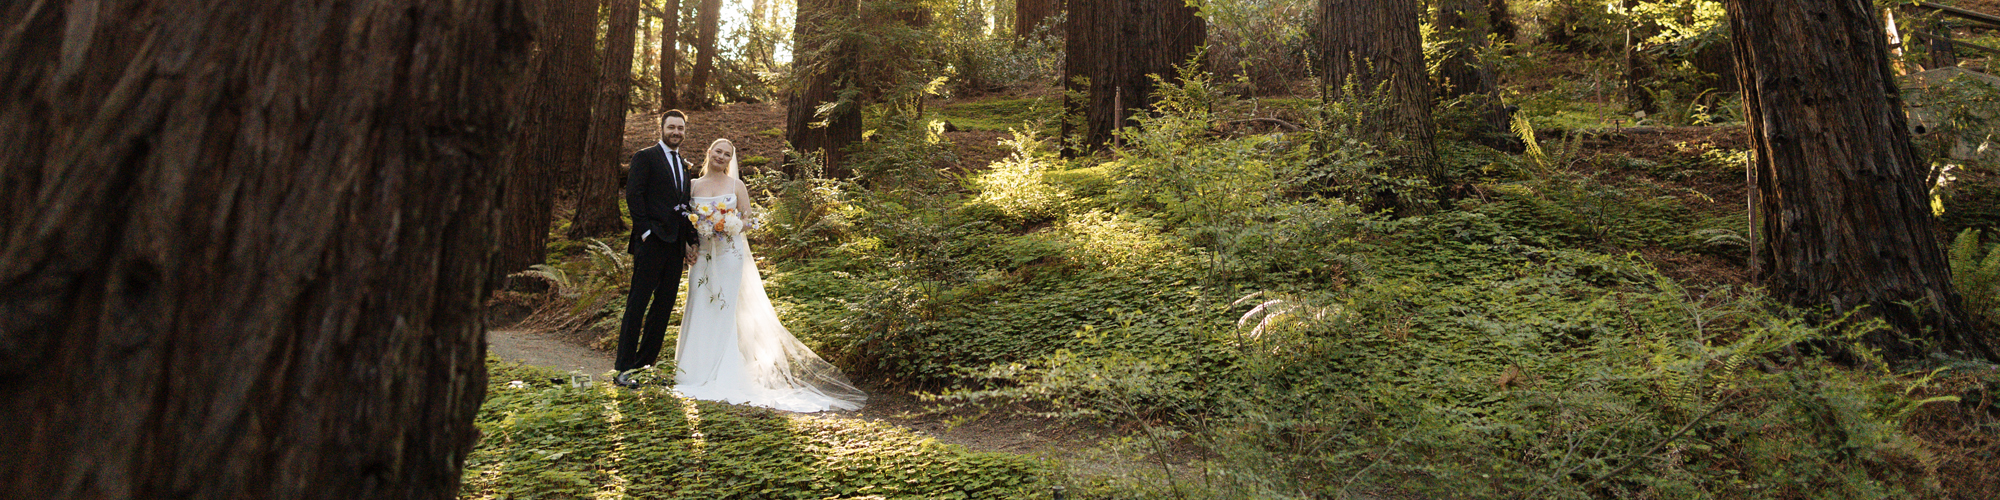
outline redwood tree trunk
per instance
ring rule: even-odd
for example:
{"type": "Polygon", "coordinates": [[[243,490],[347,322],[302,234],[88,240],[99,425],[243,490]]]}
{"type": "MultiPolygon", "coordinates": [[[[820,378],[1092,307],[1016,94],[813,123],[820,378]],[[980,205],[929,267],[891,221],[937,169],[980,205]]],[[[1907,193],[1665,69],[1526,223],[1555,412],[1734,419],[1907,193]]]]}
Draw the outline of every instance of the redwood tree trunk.
{"type": "Polygon", "coordinates": [[[1033,33],[1035,29],[1059,12],[1062,6],[1061,0],[1015,0],[1014,33],[1017,38],[1024,38],[1033,33]]]}
{"type": "Polygon", "coordinates": [[[1071,5],[1066,47],[1065,84],[1070,93],[1082,93],[1081,100],[1066,99],[1066,108],[1081,111],[1083,123],[1064,123],[1064,136],[1082,137],[1085,150],[1070,153],[1080,154],[1112,142],[1114,131],[1123,127],[1134,114],[1148,112],[1155,86],[1149,74],[1171,79],[1178,77],[1175,66],[1186,63],[1206,39],[1206,23],[1197,15],[1198,9],[1181,2],[1161,2],[1149,0],[1077,1],[1071,5]]]}
{"type": "Polygon", "coordinates": [[[1507,0],[1486,0],[1487,10],[1491,32],[1502,42],[1513,42],[1517,35],[1518,30],[1507,0]]]}
{"type": "Polygon", "coordinates": [[[1437,73],[1437,87],[1443,99],[1462,99],[1478,121],[1470,132],[1474,138],[1489,144],[1498,145],[1508,142],[1509,116],[1503,107],[1491,65],[1482,61],[1480,56],[1489,46],[1484,0],[1439,0],[1436,14],[1436,24],[1446,55],[1440,63],[1437,73]]]}
{"type": "MultiPolygon", "coordinates": [[[[798,86],[789,99],[786,138],[794,152],[821,155],[822,174],[829,177],[845,177],[846,171],[842,163],[847,145],[861,142],[862,122],[858,103],[850,102],[834,106],[823,114],[818,111],[821,106],[839,101],[839,93],[852,88],[859,61],[854,45],[844,40],[832,27],[852,20],[857,14],[858,0],[799,0],[794,32],[794,73],[798,86]]],[[[806,175],[797,161],[788,161],[783,170],[790,176],[806,175]]]]}
{"type": "Polygon", "coordinates": [[[701,0],[697,16],[698,30],[696,47],[697,55],[690,82],[686,104],[699,109],[708,109],[712,103],[709,97],[708,87],[714,71],[714,60],[716,56],[720,11],[720,0],[701,0]]]}
{"type": "Polygon", "coordinates": [[[660,96],[660,112],[680,108],[679,90],[677,68],[680,60],[678,46],[680,29],[678,23],[680,11],[680,0],[663,0],[663,40],[660,48],[659,77],[661,84],[660,96]]]}
{"type": "Polygon", "coordinates": [[[587,152],[575,214],[567,236],[573,240],[615,233],[627,229],[619,211],[624,177],[621,154],[628,108],[638,9],[637,0],[610,0],[610,21],[607,26],[604,56],[599,74],[599,84],[586,148],[587,152]]]}
{"type": "Polygon", "coordinates": [[[472,423],[485,389],[482,299],[487,294],[505,169],[498,158],[518,116],[502,97],[526,62],[530,23],[520,3],[504,0],[317,1],[103,1],[0,3],[0,58],[10,65],[0,78],[0,303],[0,498],[453,498],[477,432],[472,423]]]}
{"type": "Polygon", "coordinates": [[[1928,349],[1905,339],[1932,343],[1933,348],[1995,359],[1987,339],[1968,325],[1935,232],[1925,181],[1929,166],[1911,145],[1894,74],[1888,62],[1882,21],[1869,0],[1730,0],[1724,3],[1729,13],[1754,155],[1750,171],[1754,273],[1774,294],[1795,305],[1884,319],[1894,330],[1872,333],[1867,339],[1892,359],[1921,359],[1928,349]],[[1917,303],[1914,311],[1899,302],[1917,303]]]}
{"type": "Polygon", "coordinates": [[[522,109],[526,114],[524,125],[502,159],[513,173],[504,197],[503,223],[495,273],[514,273],[544,262],[559,181],[569,174],[580,179],[591,118],[588,109],[596,70],[592,63],[597,9],[593,3],[561,0],[540,0],[542,25],[531,67],[532,81],[526,85],[522,109]]]}
{"type": "MultiPolygon", "coordinates": [[[[1418,0],[1321,0],[1318,64],[1330,97],[1350,103],[1362,114],[1358,118],[1362,138],[1395,155],[1390,175],[1429,181],[1433,189],[1444,186],[1443,172],[1435,156],[1431,105],[1433,92],[1425,75],[1424,60],[1417,24],[1421,6],[1418,0]]],[[[1375,203],[1380,208],[1394,208],[1400,211],[1421,208],[1422,200],[1384,190],[1377,193],[1375,203]]]]}

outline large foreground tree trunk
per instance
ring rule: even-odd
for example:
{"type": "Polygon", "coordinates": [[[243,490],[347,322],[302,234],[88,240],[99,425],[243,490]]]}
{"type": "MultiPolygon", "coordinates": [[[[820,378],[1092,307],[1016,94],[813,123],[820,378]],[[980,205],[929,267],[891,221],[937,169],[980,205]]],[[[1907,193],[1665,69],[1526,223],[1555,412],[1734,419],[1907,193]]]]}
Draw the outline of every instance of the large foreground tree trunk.
{"type": "Polygon", "coordinates": [[[522,128],[502,159],[513,174],[504,198],[503,224],[495,272],[503,274],[520,271],[544,262],[558,186],[565,175],[581,176],[590,121],[589,108],[596,69],[592,64],[597,9],[593,3],[562,0],[537,0],[542,22],[521,109],[526,113],[522,128]]]}
{"type": "Polygon", "coordinates": [[[567,235],[572,240],[615,233],[627,229],[619,211],[624,175],[622,149],[628,110],[639,0],[608,0],[610,8],[597,96],[592,107],[593,117],[586,148],[586,162],[583,167],[582,188],[578,194],[577,208],[567,235]]]}
{"type": "Polygon", "coordinates": [[[1147,75],[1158,75],[1172,81],[1178,75],[1174,66],[1186,63],[1206,39],[1206,23],[1197,15],[1198,9],[1181,2],[1162,2],[1150,0],[1103,0],[1071,2],[1066,37],[1065,86],[1070,93],[1082,93],[1082,99],[1065,99],[1066,108],[1084,115],[1081,123],[1063,123],[1064,137],[1081,137],[1084,150],[1068,152],[1080,155],[1111,142],[1115,131],[1124,127],[1135,112],[1145,113],[1153,99],[1154,81],[1147,75]]]}
{"type": "MultiPolygon", "coordinates": [[[[820,174],[830,177],[845,177],[847,172],[843,164],[846,146],[861,142],[862,126],[859,103],[852,101],[834,106],[827,105],[840,101],[839,93],[855,88],[854,78],[860,61],[854,45],[845,40],[837,30],[851,23],[857,14],[858,0],[799,0],[794,34],[794,74],[798,85],[789,99],[786,138],[794,152],[820,156],[824,169],[820,174]]],[[[799,162],[787,161],[784,170],[788,175],[797,176],[810,173],[801,171],[799,162]]]]}
{"type": "Polygon", "coordinates": [[[0,498],[453,498],[476,433],[472,422],[485,388],[482,300],[488,290],[504,167],[496,167],[515,116],[502,97],[526,61],[529,22],[517,1],[497,0],[371,2],[157,1],[0,3],[0,58],[10,65],[0,78],[0,416],[0,498]]]}
{"type": "Polygon", "coordinates": [[[680,28],[679,26],[680,0],[663,0],[663,37],[660,48],[659,77],[661,84],[661,89],[659,94],[660,104],[658,111],[662,112],[680,107],[677,67],[680,61],[678,45],[680,28]]]}
{"type": "Polygon", "coordinates": [[[708,109],[711,105],[709,86],[714,71],[720,15],[720,0],[700,0],[699,10],[697,14],[697,40],[696,47],[697,55],[690,82],[686,104],[699,109],[708,109]]]}
{"type": "Polygon", "coordinates": [[[1919,359],[1931,348],[1995,358],[1989,341],[1969,326],[1936,236],[1926,186],[1927,162],[1912,148],[1894,74],[1889,65],[1882,22],[1869,0],[1727,0],[1755,159],[1750,170],[1754,273],[1774,294],[1795,305],[1884,319],[1892,328],[1867,337],[1893,359],[1919,359]]]}
{"type": "MultiPolygon", "coordinates": [[[[1354,121],[1362,138],[1395,155],[1390,175],[1430,182],[1432,189],[1443,187],[1445,180],[1434,150],[1435,131],[1431,112],[1432,90],[1426,77],[1418,21],[1422,6],[1418,0],[1320,0],[1318,64],[1330,97],[1349,103],[1359,114],[1354,121]]],[[[1428,195],[1384,191],[1376,193],[1375,206],[1406,211],[1422,208],[1428,195]]]]}

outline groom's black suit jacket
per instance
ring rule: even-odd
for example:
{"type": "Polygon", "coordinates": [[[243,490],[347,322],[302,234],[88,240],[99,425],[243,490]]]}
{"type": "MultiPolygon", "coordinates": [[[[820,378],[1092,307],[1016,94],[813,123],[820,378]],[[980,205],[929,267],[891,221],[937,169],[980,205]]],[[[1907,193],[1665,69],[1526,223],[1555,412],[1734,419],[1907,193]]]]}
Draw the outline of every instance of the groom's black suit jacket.
{"type": "MultiPolygon", "coordinates": [[[[684,165],[672,165],[665,151],[657,144],[637,152],[631,159],[626,190],[627,206],[633,221],[633,228],[628,244],[628,253],[638,254],[642,236],[650,231],[652,237],[671,244],[677,243],[696,244],[698,240],[696,230],[681,211],[690,202],[688,178],[684,165]],[[673,170],[677,168],[681,171],[678,181],[673,170]]],[[[678,250],[678,245],[669,245],[678,250]]]]}

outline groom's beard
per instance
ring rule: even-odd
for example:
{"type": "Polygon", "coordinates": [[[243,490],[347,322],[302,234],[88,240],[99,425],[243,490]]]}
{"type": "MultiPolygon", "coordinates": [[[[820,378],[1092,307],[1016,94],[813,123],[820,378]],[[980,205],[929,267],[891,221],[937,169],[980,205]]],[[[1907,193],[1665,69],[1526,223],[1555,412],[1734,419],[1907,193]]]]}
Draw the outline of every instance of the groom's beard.
{"type": "Polygon", "coordinates": [[[678,149],[684,141],[684,136],[670,136],[663,138],[663,141],[669,148],[678,149]]]}

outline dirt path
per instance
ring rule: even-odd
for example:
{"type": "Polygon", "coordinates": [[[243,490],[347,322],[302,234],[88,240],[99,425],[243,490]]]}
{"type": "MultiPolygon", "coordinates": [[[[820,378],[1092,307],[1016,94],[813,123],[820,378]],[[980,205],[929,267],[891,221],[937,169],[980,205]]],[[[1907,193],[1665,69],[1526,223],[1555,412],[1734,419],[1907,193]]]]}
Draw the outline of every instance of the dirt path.
{"type": "Polygon", "coordinates": [[[595,375],[612,369],[613,359],[611,353],[593,350],[529,331],[508,329],[489,331],[487,335],[488,355],[502,360],[523,362],[527,364],[565,371],[579,370],[586,374],[595,375]]]}

